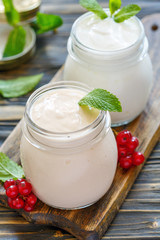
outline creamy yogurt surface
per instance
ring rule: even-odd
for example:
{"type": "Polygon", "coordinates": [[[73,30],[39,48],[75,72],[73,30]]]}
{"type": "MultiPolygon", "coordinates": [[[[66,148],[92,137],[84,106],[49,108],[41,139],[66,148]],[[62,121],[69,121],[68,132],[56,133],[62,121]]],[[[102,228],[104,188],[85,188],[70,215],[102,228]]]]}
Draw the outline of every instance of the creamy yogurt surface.
{"type": "Polygon", "coordinates": [[[96,119],[99,114],[99,110],[92,108],[84,107],[80,107],[78,103],[80,99],[84,97],[86,93],[82,91],[73,89],[69,89],[60,89],[52,90],[49,92],[45,93],[34,102],[31,109],[31,117],[32,121],[36,123],[40,127],[46,130],[54,132],[62,132],[64,133],[69,132],[73,132],[82,129],[90,124],[96,119]]]}
{"type": "Polygon", "coordinates": [[[138,22],[135,17],[133,17],[121,23],[117,23],[110,17],[107,18],[103,20],[99,18],[95,15],[89,15],[79,20],[76,25],[76,36],[79,41],[86,46],[95,50],[106,51],[113,51],[123,49],[128,47],[136,42],[141,32],[140,26],[139,26],[138,22]]]}

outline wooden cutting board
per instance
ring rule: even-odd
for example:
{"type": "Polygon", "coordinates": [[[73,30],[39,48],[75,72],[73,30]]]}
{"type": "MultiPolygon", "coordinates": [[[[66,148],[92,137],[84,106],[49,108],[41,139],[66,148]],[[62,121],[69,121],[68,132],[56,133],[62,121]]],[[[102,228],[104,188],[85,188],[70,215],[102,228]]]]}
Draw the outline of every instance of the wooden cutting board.
{"type": "MultiPolygon", "coordinates": [[[[18,211],[26,220],[38,224],[43,224],[52,225],[63,229],[69,232],[75,236],[80,240],[97,240],[101,238],[107,229],[124,200],[136,178],[143,166],[133,167],[127,171],[123,170],[118,167],[114,181],[108,193],[99,201],[93,205],[85,209],[68,211],[66,210],[58,210],[47,206],[40,201],[39,200],[34,211],[30,213],[27,213],[22,210],[18,211]]],[[[144,18],[143,21],[150,45],[150,54],[154,68],[154,86],[148,103],[143,113],[132,123],[125,127],[131,131],[133,135],[138,137],[140,144],[139,149],[145,156],[147,158],[158,140],[160,135],[160,78],[159,74],[160,68],[160,14],[156,14],[144,18]]],[[[21,134],[21,128],[20,123],[17,126],[1,147],[0,151],[4,152],[11,158],[18,163],[20,163],[19,154],[19,149],[21,134]]],[[[0,204],[7,207],[7,200],[2,185],[0,188],[0,204]]],[[[62,68],[52,80],[55,81],[62,79],[63,68],[62,68]]],[[[117,128],[116,131],[123,129],[124,128],[117,128]]]]}

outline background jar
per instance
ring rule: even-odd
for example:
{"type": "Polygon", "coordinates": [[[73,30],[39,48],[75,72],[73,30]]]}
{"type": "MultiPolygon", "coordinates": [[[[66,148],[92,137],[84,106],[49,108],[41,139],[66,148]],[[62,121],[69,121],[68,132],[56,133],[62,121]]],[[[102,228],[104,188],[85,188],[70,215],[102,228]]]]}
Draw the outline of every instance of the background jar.
{"type": "Polygon", "coordinates": [[[60,88],[70,88],[87,92],[89,91],[89,87],[79,84],[62,82],[47,85],[40,88],[32,94],[27,103],[22,126],[23,135],[22,135],[20,151],[21,153],[21,159],[26,178],[32,183],[33,189],[38,198],[47,204],[54,207],[66,209],[81,208],[92,204],[98,200],[107,192],[111,185],[115,174],[117,163],[117,147],[115,139],[110,126],[110,116],[108,112],[101,112],[95,121],[88,126],[78,131],[67,133],[59,133],[47,131],[37,126],[31,119],[30,112],[32,105],[42,94],[60,88]]]}
{"type": "MultiPolygon", "coordinates": [[[[37,11],[39,10],[41,2],[41,0],[12,0],[14,6],[20,15],[20,21],[24,22],[26,21],[31,22],[36,15],[37,11]]],[[[8,21],[6,19],[4,6],[2,0],[0,0],[0,22],[4,22],[8,21]]]]}
{"type": "Polygon", "coordinates": [[[29,23],[33,21],[40,7],[41,1],[42,0],[13,0],[13,4],[16,9],[18,12],[20,17],[20,21],[24,28],[26,32],[26,42],[23,50],[21,53],[11,56],[7,57],[3,57],[3,52],[5,48],[9,35],[13,29],[13,27],[9,25],[6,18],[4,5],[2,0],[0,0],[0,34],[1,38],[0,51],[0,71],[12,69],[29,60],[34,55],[36,48],[36,35],[34,31],[30,26],[29,23]]]}
{"type": "Polygon", "coordinates": [[[136,42],[128,47],[120,50],[112,51],[101,51],[90,48],[80,42],[76,35],[77,24],[85,18],[89,17],[93,13],[87,13],[78,18],[73,25],[68,43],[68,56],[65,63],[64,74],[64,80],[72,80],[82,82],[94,88],[102,88],[107,90],[116,95],[119,99],[122,105],[122,113],[111,113],[112,126],[118,126],[129,123],[139,115],[145,108],[151,90],[153,77],[152,66],[148,52],[148,41],[145,35],[143,26],[140,20],[136,16],[134,18],[140,28],[141,32],[136,42]]]}

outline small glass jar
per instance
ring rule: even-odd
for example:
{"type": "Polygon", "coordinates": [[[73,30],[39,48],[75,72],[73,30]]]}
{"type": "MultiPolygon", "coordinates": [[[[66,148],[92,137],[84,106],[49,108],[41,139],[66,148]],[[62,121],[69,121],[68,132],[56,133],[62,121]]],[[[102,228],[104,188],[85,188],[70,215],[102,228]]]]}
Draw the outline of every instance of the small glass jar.
{"type": "Polygon", "coordinates": [[[40,97],[45,93],[62,88],[80,90],[86,93],[90,90],[86,85],[72,82],[61,82],[46,85],[38,89],[32,94],[27,102],[24,117],[22,123],[22,136],[20,149],[22,165],[27,179],[32,183],[33,190],[37,197],[45,203],[53,207],[64,209],[69,209],[82,208],[90,205],[97,201],[107,192],[111,185],[114,177],[117,165],[117,147],[114,135],[110,127],[111,123],[110,118],[110,114],[107,112],[101,111],[96,120],[86,127],[80,130],[68,133],[61,133],[51,132],[41,128],[34,123],[31,118],[31,108],[33,104],[40,97]]]}
{"type": "MultiPolygon", "coordinates": [[[[20,15],[20,21],[27,21],[31,22],[36,15],[36,14],[40,7],[41,1],[42,0],[13,0],[13,4],[15,8],[19,13],[20,15]]],[[[0,0],[0,21],[2,22],[6,22],[5,10],[4,5],[2,0],[0,0]]]]}
{"type": "Polygon", "coordinates": [[[135,43],[126,48],[114,51],[102,51],[87,47],[76,37],[76,29],[79,23],[93,14],[91,13],[86,13],[77,19],[73,25],[68,43],[68,52],[69,54],[66,60],[64,70],[64,80],[72,80],[82,82],[94,88],[102,88],[107,90],[116,95],[119,99],[122,105],[122,113],[111,113],[112,126],[118,126],[126,124],[130,122],[138,116],[144,109],[148,100],[152,84],[153,75],[152,70],[152,66],[148,52],[148,42],[144,32],[144,28],[141,22],[137,17],[133,17],[140,29],[140,35],[135,43]]]}

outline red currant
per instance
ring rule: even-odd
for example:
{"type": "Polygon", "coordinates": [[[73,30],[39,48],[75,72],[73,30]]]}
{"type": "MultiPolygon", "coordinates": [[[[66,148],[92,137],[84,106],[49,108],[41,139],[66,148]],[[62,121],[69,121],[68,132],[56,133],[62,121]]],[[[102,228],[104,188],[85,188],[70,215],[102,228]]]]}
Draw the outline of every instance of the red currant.
{"type": "Polygon", "coordinates": [[[20,182],[27,181],[24,179],[18,179],[17,178],[16,183],[18,186],[20,182]]]}
{"type": "Polygon", "coordinates": [[[34,206],[33,205],[31,206],[27,203],[25,203],[24,208],[24,209],[26,212],[30,212],[30,211],[34,210],[34,206]]]}
{"type": "Polygon", "coordinates": [[[136,165],[137,166],[143,163],[145,159],[143,154],[140,152],[134,152],[133,157],[133,165],[136,165]]]}
{"type": "Polygon", "coordinates": [[[118,145],[121,146],[126,146],[126,144],[128,144],[132,136],[130,132],[131,131],[125,130],[123,131],[122,131],[118,134],[116,138],[117,142],[118,145]]]}
{"type": "Polygon", "coordinates": [[[127,155],[127,149],[124,147],[120,147],[122,146],[118,147],[118,159],[120,159],[122,157],[126,157],[127,155]]]}
{"type": "Polygon", "coordinates": [[[11,185],[10,187],[6,189],[6,194],[9,198],[13,198],[17,197],[18,193],[18,189],[16,185],[11,185]]]}
{"type": "Polygon", "coordinates": [[[14,199],[13,198],[12,204],[15,209],[20,209],[24,207],[24,202],[22,198],[18,197],[14,199]]]}
{"type": "Polygon", "coordinates": [[[31,193],[32,189],[32,187],[30,183],[26,181],[23,181],[19,183],[18,187],[19,193],[23,196],[27,196],[31,193]]]}
{"type": "Polygon", "coordinates": [[[7,180],[6,180],[4,184],[4,188],[6,189],[12,185],[16,185],[16,184],[15,180],[11,179],[7,180]]]}
{"type": "Polygon", "coordinates": [[[8,198],[8,204],[10,208],[14,208],[13,205],[13,199],[12,198],[8,198]]]}
{"type": "Polygon", "coordinates": [[[26,198],[26,204],[27,202],[30,206],[34,206],[35,205],[37,201],[37,197],[32,193],[26,198]]]}
{"type": "Polygon", "coordinates": [[[133,136],[130,140],[128,144],[127,145],[129,155],[130,154],[132,154],[138,146],[139,144],[139,142],[137,138],[133,136]]]}
{"type": "Polygon", "coordinates": [[[132,163],[133,159],[132,161],[132,156],[127,156],[125,157],[120,159],[120,166],[125,169],[129,169],[133,164],[132,163]]]}

